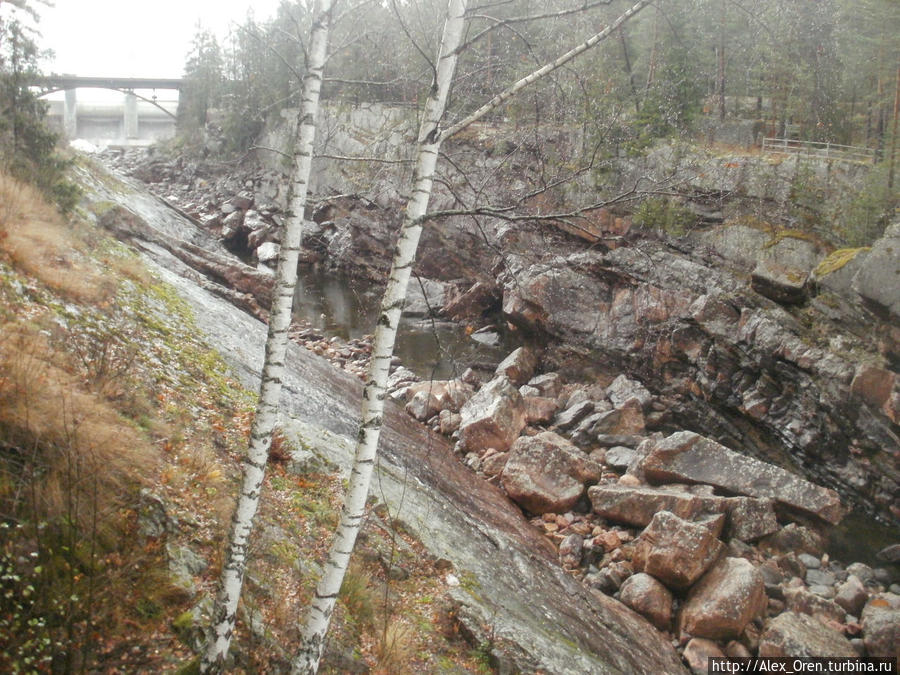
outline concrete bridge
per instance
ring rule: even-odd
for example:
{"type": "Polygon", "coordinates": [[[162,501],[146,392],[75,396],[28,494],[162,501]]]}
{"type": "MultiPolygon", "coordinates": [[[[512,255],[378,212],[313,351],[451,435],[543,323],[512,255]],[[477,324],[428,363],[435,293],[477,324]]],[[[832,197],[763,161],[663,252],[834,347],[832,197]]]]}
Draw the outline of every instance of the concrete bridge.
{"type": "Polygon", "coordinates": [[[104,144],[143,145],[174,136],[179,94],[184,86],[184,80],[172,78],[140,78],[88,77],[68,75],[54,75],[41,78],[34,83],[45,95],[60,91],[66,92],[63,101],[50,101],[49,118],[51,125],[70,139],[83,139],[104,144]],[[79,103],[76,96],[77,89],[96,88],[124,92],[123,103],[79,103]],[[167,99],[161,99],[156,95],[159,90],[170,92],[167,99]]]}

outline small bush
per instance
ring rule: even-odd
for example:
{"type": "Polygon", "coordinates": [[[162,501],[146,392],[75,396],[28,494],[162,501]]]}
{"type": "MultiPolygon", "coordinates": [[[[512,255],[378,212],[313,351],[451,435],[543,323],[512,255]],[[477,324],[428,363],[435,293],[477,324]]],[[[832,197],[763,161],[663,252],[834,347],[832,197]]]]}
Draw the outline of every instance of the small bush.
{"type": "Polygon", "coordinates": [[[634,223],[645,228],[661,231],[671,236],[681,237],[696,225],[696,215],[681,204],[664,198],[653,197],[643,201],[633,216],[634,223]]]}

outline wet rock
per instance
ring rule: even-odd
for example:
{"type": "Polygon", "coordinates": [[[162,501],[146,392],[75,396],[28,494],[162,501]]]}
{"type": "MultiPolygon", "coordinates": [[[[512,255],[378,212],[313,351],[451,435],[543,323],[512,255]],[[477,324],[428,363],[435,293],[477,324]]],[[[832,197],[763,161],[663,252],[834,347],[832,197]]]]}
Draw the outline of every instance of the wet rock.
{"type": "Polygon", "coordinates": [[[523,385],[531,379],[537,364],[537,358],[533,351],[526,347],[519,347],[508,355],[497,367],[496,374],[506,376],[511,382],[517,386],[523,385]]]}
{"type": "Polygon", "coordinates": [[[734,452],[722,445],[692,432],[678,432],[659,442],[642,464],[643,470],[648,479],[655,482],[691,482],[704,483],[739,494],[771,498],[782,504],[816,516],[834,525],[842,519],[843,512],[838,495],[832,490],[817,486],[782,469],[734,452]]]}
{"type": "Polygon", "coordinates": [[[616,408],[622,407],[625,403],[631,399],[636,399],[643,409],[647,409],[652,401],[652,396],[648,390],[639,382],[621,373],[607,388],[606,393],[610,400],[616,408]]]}
{"type": "Polygon", "coordinates": [[[695,675],[706,675],[710,672],[709,659],[716,657],[725,657],[724,653],[714,641],[702,638],[692,638],[685,647],[683,655],[684,659],[695,675]]]}
{"type": "Polygon", "coordinates": [[[806,583],[810,586],[826,586],[830,587],[834,585],[836,581],[836,578],[834,574],[828,571],[819,569],[809,569],[805,576],[806,583]]]}
{"type": "Polygon", "coordinates": [[[863,634],[863,638],[868,656],[885,657],[900,659],[900,597],[891,593],[884,593],[873,597],[868,601],[862,612],[861,619],[863,634]]]}
{"type": "Polygon", "coordinates": [[[641,527],[647,526],[658,512],[666,512],[687,520],[692,520],[701,515],[708,515],[725,512],[727,502],[721,497],[702,497],[677,488],[665,487],[657,488],[646,486],[632,487],[620,484],[613,485],[599,485],[589,488],[588,493],[594,512],[602,517],[613,521],[641,527]]]}
{"type": "Polygon", "coordinates": [[[857,653],[851,644],[840,632],[807,615],[793,612],[785,612],[768,622],[760,639],[758,655],[762,657],[855,657],[857,653]]]}
{"type": "Polygon", "coordinates": [[[508,450],[525,425],[525,413],[522,398],[517,389],[504,377],[498,377],[485,385],[461,407],[460,443],[463,448],[468,450],[481,451],[489,447],[502,451],[508,450]]]}
{"type": "Polygon", "coordinates": [[[489,346],[499,346],[501,341],[499,333],[491,327],[486,327],[476,331],[471,334],[471,339],[481,344],[489,346]]]}
{"type": "Polygon", "coordinates": [[[762,615],[767,605],[763,577],[750,562],[742,558],[725,557],[718,561],[690,591],[679,614],[679,625],[681,633],[713,639],[727,639],[739,637],[751,620],[762,615]]]}
{"type": "Polygon", "coordinates": [[[655,515],[648,526],[634,542],[633,559],[636,569],[652,575],[673,589],[684,589],[690,587],[700,578],[719,556],[724,547],[709,529],[699,524],[688,522],[667,511],[661,511],[655,515]]]}
{"type": "Polygon", "coordinates": [[[583,495],[587,484],[599,482],[601,475],[600,467],[566,439],[552,432],[544,432],[532,437],[522,436],[513,444],[506,466],[501,477],[501,485],[513,500],[532,513],[560,513],[570,510],[583,495]]]}
{"type": "Polygon", "coordinates": [[[869,594],[862,582],[856,575],[850,575],[844,582],[837,587],[834,601],[848,614],[855,616],[859,616],[868,599],[869,594]]]}
{"type": "Polygon", "coordinates": [[[620,600],[629,607],[645,617],[660,630],[669,630],[673,614],[673,597],[671,593],[660,581],[645,573],[638,573],[631,576],[620,586],[620,600]]]}

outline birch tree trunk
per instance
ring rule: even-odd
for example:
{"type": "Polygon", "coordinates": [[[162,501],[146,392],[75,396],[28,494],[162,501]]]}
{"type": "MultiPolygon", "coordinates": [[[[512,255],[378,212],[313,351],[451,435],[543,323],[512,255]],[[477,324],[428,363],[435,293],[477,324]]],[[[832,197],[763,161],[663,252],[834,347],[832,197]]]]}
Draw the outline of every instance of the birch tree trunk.
{"type": "Polygon", "coordinates": [[[362,413],[353,466],[341,518],[324,571],[307,614],[292,672],[297,675],[311,675],[317,672],[333,610],[363,518],[382,424],[388,377],[399,322],[422,229],[422,218],[427,212],[440,145],[439,125],[443,116],[458,57],[458,48],[462,41],[467,0],[449,0],[433,83],[426,103],[417,141],[418,149],[412,194],[408,202],[375,332],[373,348],[363,395],[362,413]]]}
{"type": "Polygon", "coordinates": [[[236,613],[247,561],[247,549],[260,496],[272,436],[277,419],[297,275],[297,268],[316,128],[315,126],[333,4],[334,0],[317,0],[314,10],[307,67],[298,122],[297,137],[293,153],[293,169],[290,189],[289,214],[278,260],[258,402],[243,470],[242,486],[234,514],[217,597],[212,619],[213,623],[207,649],[200,667],[202,673],[219,672],[223,669],[235,625],[236,613]]]}

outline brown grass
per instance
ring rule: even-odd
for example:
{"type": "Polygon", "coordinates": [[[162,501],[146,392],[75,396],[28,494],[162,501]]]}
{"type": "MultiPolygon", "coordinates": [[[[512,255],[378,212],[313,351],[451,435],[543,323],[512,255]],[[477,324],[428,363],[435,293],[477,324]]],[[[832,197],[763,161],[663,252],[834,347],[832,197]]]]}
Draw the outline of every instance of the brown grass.
{"type": "Polygon", "coordinates": [[[46,203],[34,188],[0,172],[0,249],[16,267],[26,274],[37,279],[68,300],[84,303],[99,304],[110,299],[115,292],[116,282],[113,275],[105,274],[86,254],[91,244],[81,232],[66,224],[54,208],[46,203]]]}
{"type": "MultiPolygon", "coordinates": [[[[28,490],[0,496],[9,508],[26,507],[35,511],[37,516],[51,520],[69,515],[72,503],[92,504],[104,511],[115,508],[137,483],[148,481],[155,474],[157,450],[100,395],[84,390],[64,354],[53,351],[42,334],[30,326],[8,323],[0,326],[0,427],[10,455],[27,469],[17,480],[29,482],[28,490]],[[26,497],[30,504],[20,504],[26,497]]],[[[79,516],[91,520],[97,515],[92,508],[83,508],[79,516]]],[[[16,481],[5,481],[5,490],[17,490],[16,481]]],[[[79,526],[90,528],[91,523],[83,522],[79,526]]]]}

